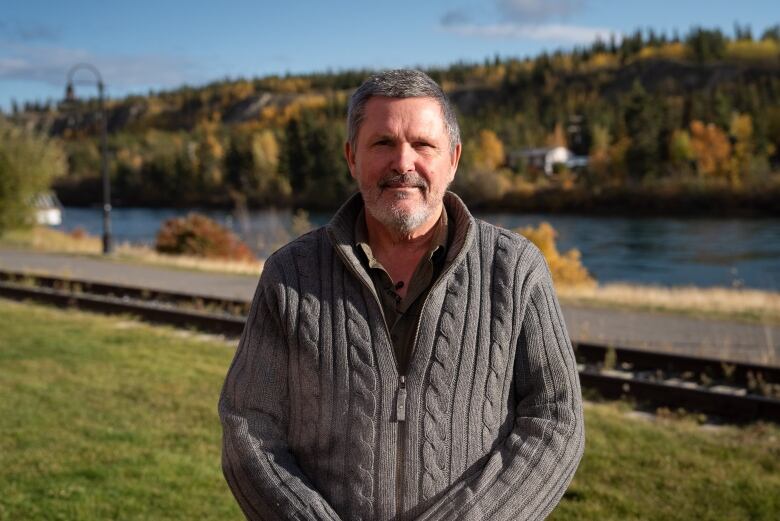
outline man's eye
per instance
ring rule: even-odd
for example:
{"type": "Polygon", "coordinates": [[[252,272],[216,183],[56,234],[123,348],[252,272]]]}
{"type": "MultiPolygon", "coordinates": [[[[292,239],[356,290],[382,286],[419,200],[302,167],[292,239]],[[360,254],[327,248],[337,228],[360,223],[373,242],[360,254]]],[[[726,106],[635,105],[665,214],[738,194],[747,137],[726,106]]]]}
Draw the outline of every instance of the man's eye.
{"type": "Polygon", "coordinates": [[[392,141],[389,139],[379,139],[381,140],[377,140],[374,144],[376,146],[390,146],[392,145],[392,141]]]}
{"type": "Polygon", "coordinates": [[[419,141],[414,143],[414,147],[417,148],[432,148],[435,146],[431,143],[423,141],[419,141]]]}

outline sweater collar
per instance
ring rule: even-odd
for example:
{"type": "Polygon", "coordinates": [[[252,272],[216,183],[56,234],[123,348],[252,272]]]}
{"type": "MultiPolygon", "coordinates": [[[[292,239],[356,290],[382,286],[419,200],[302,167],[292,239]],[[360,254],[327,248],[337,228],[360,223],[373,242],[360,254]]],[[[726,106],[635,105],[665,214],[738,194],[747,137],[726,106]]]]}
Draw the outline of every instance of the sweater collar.
{"type": "MultiPolygon", "coordinates": [[[[363,210],[364,204],[360,193],[356,193],[347,200],[335,214],[327,226],[326,230],[333,246],[352,270],[362,278],[367,285],[371,288],[371,281],[354,250],[355,224],[358,214],[363,210]]],[[[452,241],[448,247],[445,266],[454,263],[459,264],[465,257],[473,242],[476,231],[476,223],[466,206],[455,193],[447,191],[443,201],[451,220],[448,225],[455,227],[452,236],[452,241]]]]}

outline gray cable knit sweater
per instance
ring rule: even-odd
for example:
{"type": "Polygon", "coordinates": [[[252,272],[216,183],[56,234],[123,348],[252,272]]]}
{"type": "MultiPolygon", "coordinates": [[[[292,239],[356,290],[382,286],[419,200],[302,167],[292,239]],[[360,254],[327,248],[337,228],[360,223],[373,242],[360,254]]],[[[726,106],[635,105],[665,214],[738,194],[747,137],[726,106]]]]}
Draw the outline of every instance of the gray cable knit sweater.
{"type": "Polygon", "coordinates": [[[457,196],[448,192],[444,200],[456,230],[443,273],[433,285],[424,304],[408,374],[400,376],[373,284],[353,251],[355,218],[363,203],[358,194],[340,209],[328,226],[309,233],[279,250],[266,262],[236,355],[226,378],[219,405],[223,429],[223,469],[227,481],[247,518],[254,520],[511,520],[544,518],[558,502],[572,478],[584,448],[582,404],[575,360],[544,257],[529,241],[513,233],[474,219],[457,196]]]}

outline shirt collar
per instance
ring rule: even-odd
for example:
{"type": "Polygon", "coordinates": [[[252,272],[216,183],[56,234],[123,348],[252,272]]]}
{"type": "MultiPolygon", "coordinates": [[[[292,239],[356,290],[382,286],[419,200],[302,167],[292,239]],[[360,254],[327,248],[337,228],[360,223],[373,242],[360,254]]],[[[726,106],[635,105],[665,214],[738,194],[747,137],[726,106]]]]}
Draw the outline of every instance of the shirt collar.
{"type": "MultiPolygon", "coordinates": [[[[368,287],[372,287],[373,283],[370,275],[365,269],[365,262],[360,259],[355,246],[355,224],[357,215],[364,205],[361,194],[357,191],[342,205],[325,227],[325,230],[329,240],[343,262],[352,269],[357,277],[368,287]]],[[[479,225],[460,198],[452,192],[446,192],[443,201],[447,212],[449,233],[447,249],[444,258],[445,271],[452,264],[459,265],[464,262],[469,253],[475,251],[477,232],[479,225]]]]}
{"type": "MultiPolygon", "coordinates": [[[[449,226],[446,208],[442,207],[442,211],[439,219],[436,224],[436,230],[429,249],[427,257],[430,261],[435,256],[440,256],[446,251],[449,239],[449,226]]],[[[358,213],[355,224],[355,245],[359,251],[362,251],[365,255],[370,267],[380,267],[380,265],[373,255],[368,238],[368,233],[365,216],[365,206],[358,213]]]]}

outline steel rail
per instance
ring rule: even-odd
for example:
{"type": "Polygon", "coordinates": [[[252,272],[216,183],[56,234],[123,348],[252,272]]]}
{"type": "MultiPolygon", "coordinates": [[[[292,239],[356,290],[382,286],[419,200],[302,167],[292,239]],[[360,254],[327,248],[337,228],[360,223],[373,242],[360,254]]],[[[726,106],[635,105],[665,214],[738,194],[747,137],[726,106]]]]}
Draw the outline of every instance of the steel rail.
{"type": "Polygon", "coordinates": [[[759,377],[770,382],[780,382],[780,367],[762,365],[724,359],[701,357],[675,353],[668,353],[624,347],[615,347],[582,342],[573,342],[578,361],[583,363],[608,365],[618,369],[637,371],[656,371],[678,373],[692,372],[714,380],[721,380],[740,385],[745,385],[759,377]]]}
{"type": "Polygon", "coordinates": [[[581,387],[595,389],[603,398],[618,399],[629,397],[637,401],[665,407],[678,408],[711,414],[737,421],[749,421],[766,420],[780,423],[780,400],[762,396],[716,391],[705,388],[615,376],[586,368],[579,371],[581,387]]]}
{"type": "Polygon", "coordinates": [[[195,310],[186,310],[170,306],[143,302],[108,296],[79,293],[47,288],[37,288],[0,281],[0,296],[20,300],[32,300],[62,307],[72,307],[95,312],[114,314],[129,314],[155,323],[166,324],[182,327],[190,327],[214,333],[237,336],[241,334],[245,322],[244,318],[195,310]]]}
{"type": "Polygon", "coordinates": [[[250,303],[244,300],[224,298],[184,292],[176,292],[142,287],[103,283],[84,279],[60,277],[21,272],[0,271],[0,281],[28,285],[31,281],[34,286],[60,290],[65,290],[80,294],[102,295],[146,301],[154,301],[178,304],[183,304],[196,309],[211,309],[216,308],[226,310],[234,314],[244,314],[248,312],[250,303]]]}
{"type": "MultiPolygon", "coordinates": [[[[778,368],[662,353],[655,353],[620,347],[601,346],[587,343],[574,343],[575,351],[581,367],[579,371],[582,387],[596,389],[604,398],[619,398],[628,396],[640,402],[704,412],[739,421],[768,420],[780,422],[780,399],[737,392],[733,390],[721,391],[685,383],[673,383],[663,377],[654,380],[642,376],[641,371],[679,372],[688,371],[728,380],[735,384],[743,384],[749,379],[748,374],[759,375],[767,382],[778,382],[778,368]],[[611,367],[627,369],[641,374],[600,369],[607,361],[611,367]]],[[[0,277],[0,296],[17,300],[30,300],[102,313],[132,315],[151,322],[192,328],[232,336],[240,336],[245,322],[244,316],[221,314],[181,308],[170,303],[198,299],[218,307],[221,302],[247,304],[243,302],[179,293],[173,294],[160,291],[25,274],[21,279],[7,276],[4,272],[0,277]],[[45,280],[46,287],[35,287],[8,280],[45,280]],[[97,287],[102,294],[94,295],[82,291],[97,287]],[[161,297],[165,302],[147,300],[152,296],[161,297]]]]}

